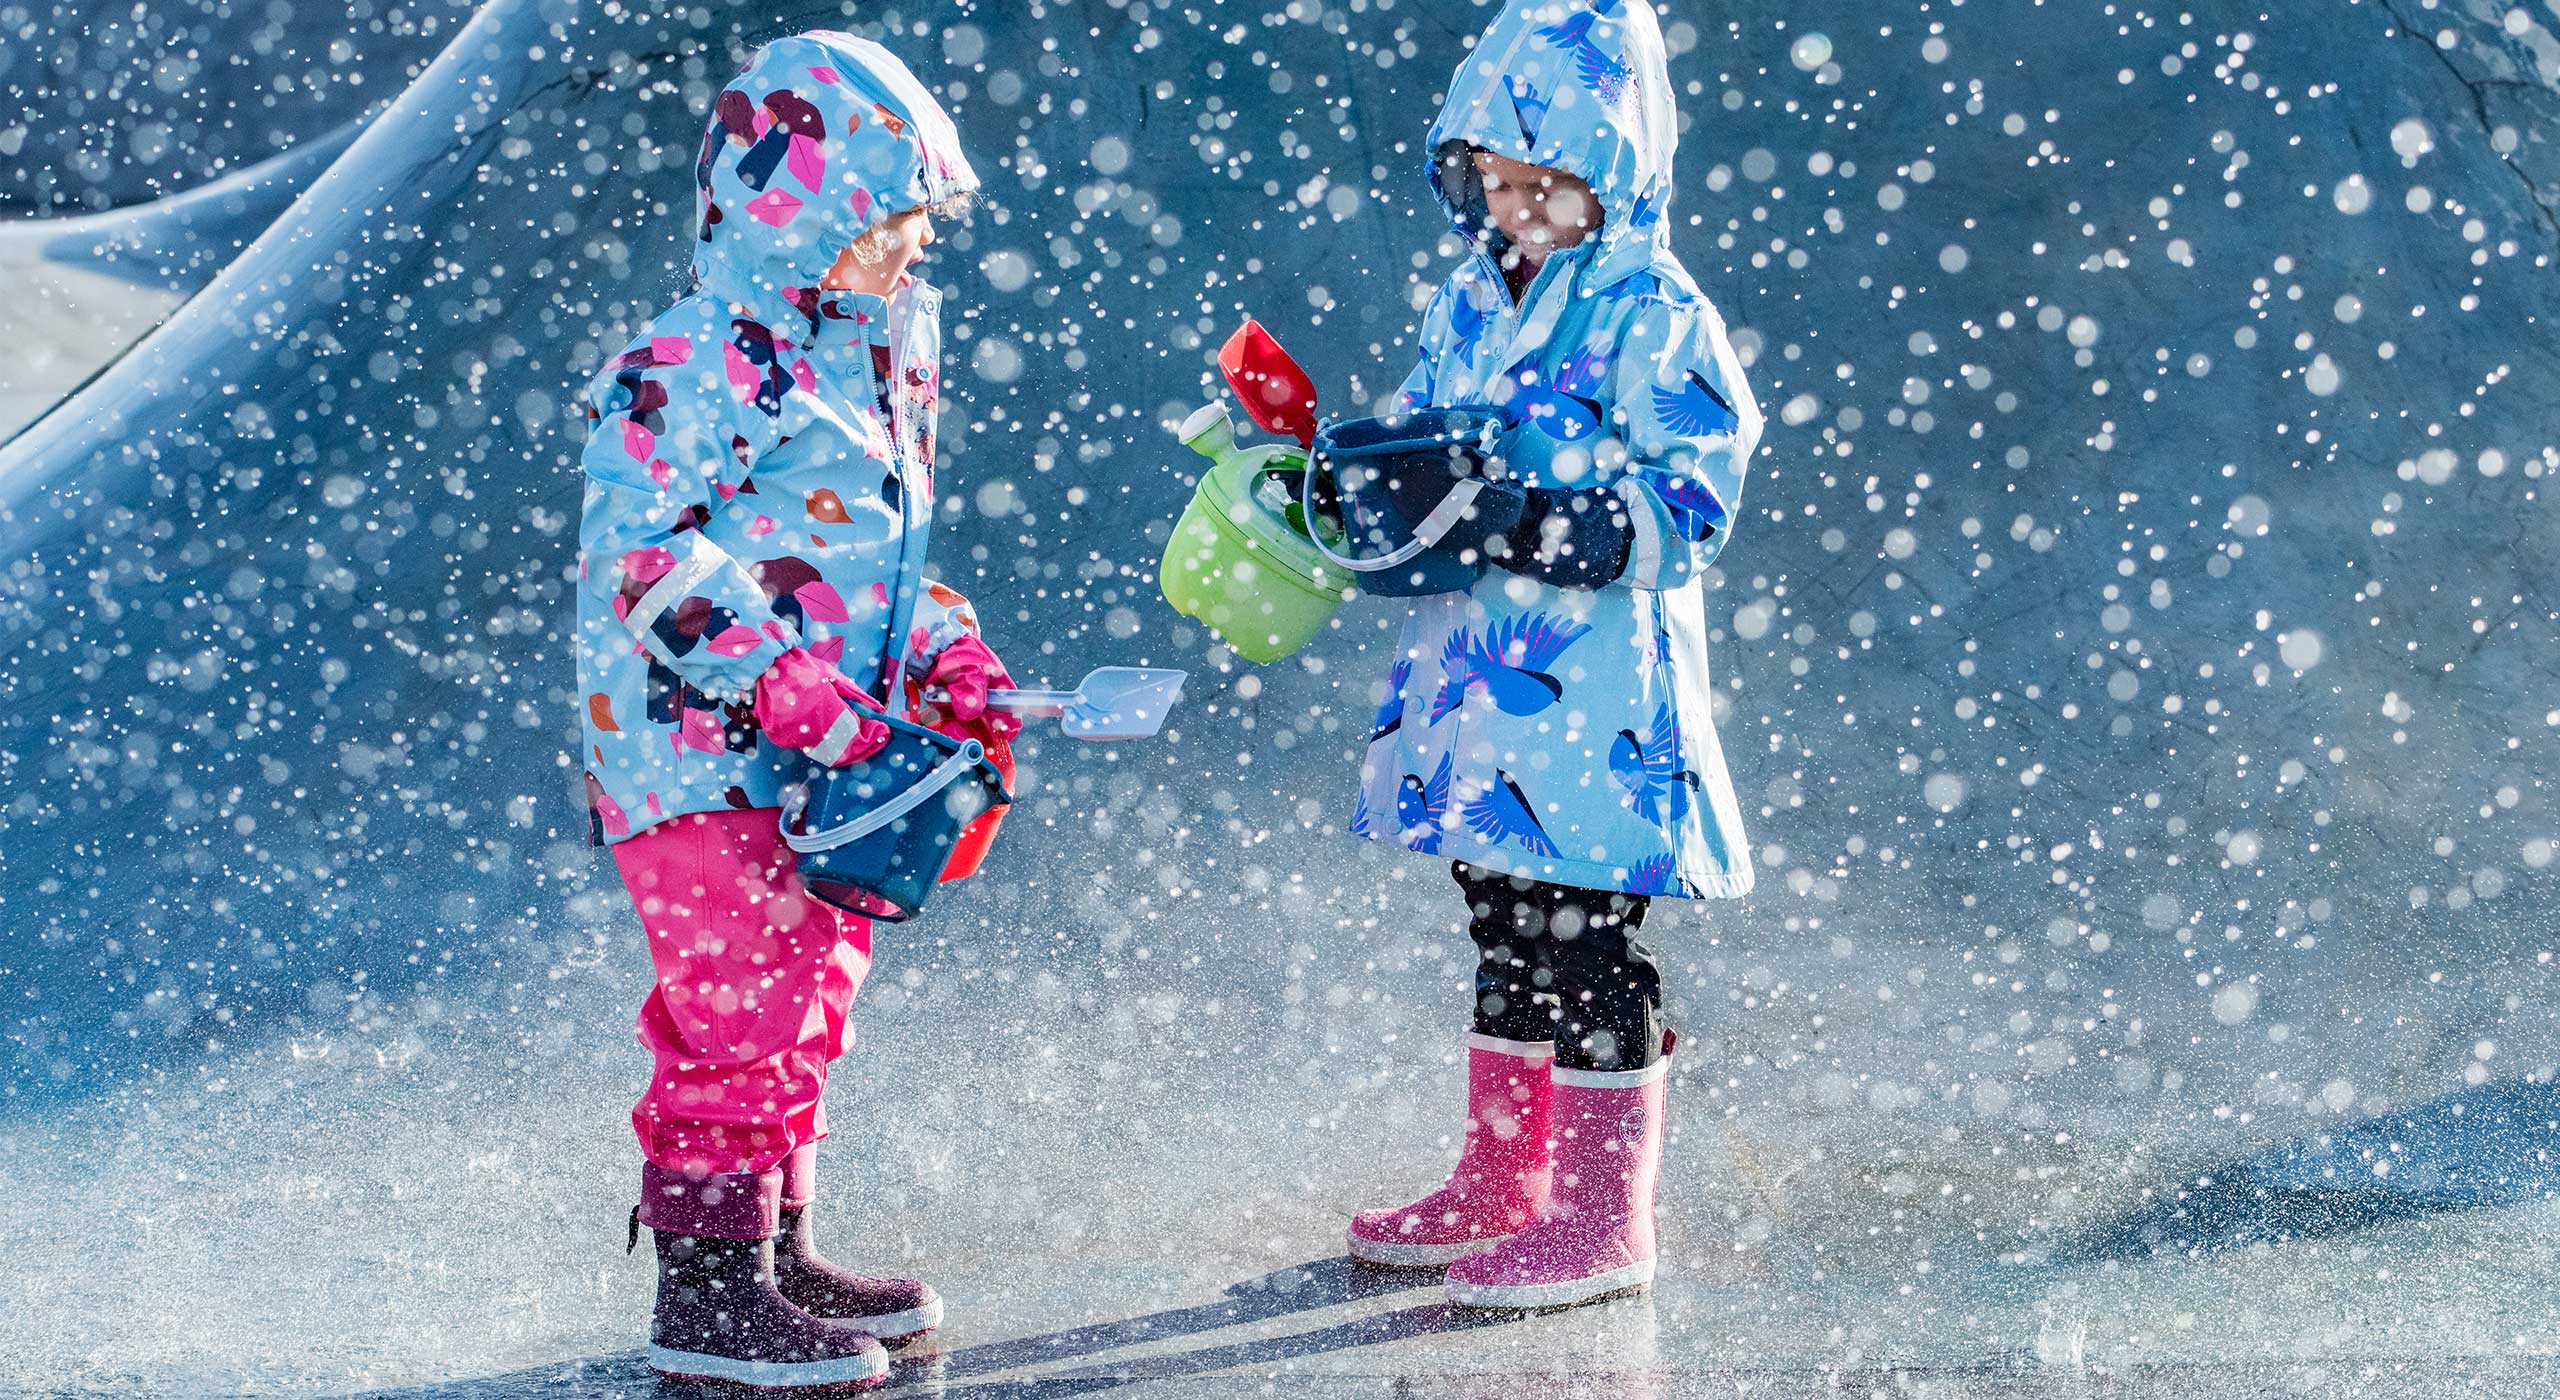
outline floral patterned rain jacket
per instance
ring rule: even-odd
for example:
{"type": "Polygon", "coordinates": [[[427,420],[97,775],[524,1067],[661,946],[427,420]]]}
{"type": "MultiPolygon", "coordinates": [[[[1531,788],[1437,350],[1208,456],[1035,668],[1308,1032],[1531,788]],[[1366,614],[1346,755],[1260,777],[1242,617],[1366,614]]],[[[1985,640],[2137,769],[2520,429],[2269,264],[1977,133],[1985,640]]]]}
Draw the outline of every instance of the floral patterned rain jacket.
{"type": "Polygon", "coordinates": [[[950,120],[910,71],[875,42],[820,31],[770,43],[718,97],[698,156],[698,221],[690,290],[599,372],[589,391],[577,663],[585,702],[584,766],[595,840],[617,843],[681,813],[774,806],[807,761],[763,736],[752,711],[757,679],[788,647],[803,646],[888,700],[902,659],[920,665],[973,624],[963,599],[923,576],[933,502],[933,430],[940,369],[939,293],[912,281],[890,298],[817,289],[842,249],[889,214],[965,194],[977,185],[950,120]]]}
{"type": "Polygon", "coordinates": [[[1678,121],[1657,21],[1640,0],[1511,0],[1458,70],[1427,142],[1435,195],[1477,248],[1449,277],[1425,312],[1420,361],[1401,389],[1407,405],[1501,404],[1523,426],[1511,435],[1506,465],[1530,486],[1613,489],[1633,527],[1624,573],[1600,589],[1561,588],[1494,567],[1469,591],[1413,600],[1368,749],[1351,828],[1369,838],[1557,884],[1651,895],[1739,897],[1754,881],[1738,805],[1712,724],[1703,570],[1728,540],[1762,421],[1718,314],[1669,249],[1666,218],[1678,121]],[[1516,305],[1483,234],[1484,202],[1468,161],[1449,171],[1439,158],[1453,142],[1573,173],[1594,189],[1606,217],[1596,237],[1550,256],[1516,305]]]}

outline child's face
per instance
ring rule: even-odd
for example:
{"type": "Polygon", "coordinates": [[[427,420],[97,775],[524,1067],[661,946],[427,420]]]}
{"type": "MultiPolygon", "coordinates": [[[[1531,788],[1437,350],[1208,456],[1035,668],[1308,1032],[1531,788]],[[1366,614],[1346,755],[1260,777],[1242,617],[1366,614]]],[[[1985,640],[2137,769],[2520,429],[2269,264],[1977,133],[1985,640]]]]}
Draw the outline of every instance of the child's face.
{"type": "Polygon", "coordinates": [[[890,215],[841,253],[822,283],[825,287],[889,295],[936,237],[929,208],[918,206],[890,215]]]}
{"type": "Polygon", "coordinates": [[[1529,261],[1538,261],[1554,250],[1575,247],[1602,223],[1603,213],[1586,182],[1562,170],[1520,162],[1486,150],[1472,149],[1468,154],[1481,181],[1492,222],[1529,261]]]}

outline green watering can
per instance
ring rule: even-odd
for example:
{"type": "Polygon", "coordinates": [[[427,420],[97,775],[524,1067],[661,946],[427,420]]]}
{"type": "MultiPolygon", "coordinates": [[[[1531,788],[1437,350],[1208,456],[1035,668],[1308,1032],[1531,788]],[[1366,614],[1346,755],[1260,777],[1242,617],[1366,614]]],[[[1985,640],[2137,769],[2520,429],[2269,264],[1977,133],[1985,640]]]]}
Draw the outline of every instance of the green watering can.
{"type": "Polygon", "coordinates": [[[1300,438],[1299,448],[1277,443],[1240,449],[1226,406],[1212,403],[1193,413],[1176,432],[1181,441],[1213,462],[1175,525],[1157,573],[1163,594],[1176,610],[1213,627],[1237,654],[1256,663],[1271,663],[1296,652],[1324,630],[1341,604],[1357,591],[1354,574],[1327,560],[1307,534],[1297,491],[1314,425],[1312,388],[1304,374],[1257,323],[1248,320],[1221,352],[1220,365],[1254,420],[1267,430],[1300,438]]]}

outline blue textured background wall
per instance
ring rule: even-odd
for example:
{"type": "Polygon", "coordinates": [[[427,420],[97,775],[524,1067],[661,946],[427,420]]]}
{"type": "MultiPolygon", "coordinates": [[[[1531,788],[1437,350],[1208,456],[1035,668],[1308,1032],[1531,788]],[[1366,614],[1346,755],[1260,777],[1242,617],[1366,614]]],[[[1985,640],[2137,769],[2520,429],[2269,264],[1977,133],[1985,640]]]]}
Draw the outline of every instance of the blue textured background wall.
{"type": "MultiPolygon", "coordinates": [[[[1721,1004],[1767,959],[1882,1034],[1925,1028],[2032,1104],[2114,1093],[2130,1046],[2172,1064],[2199,1103],[2271,1075],[2301,1099],[2360,1057],[2412,1083],[2459,1075],[2481,1035],[2543,1064],[2554,839],[2553,354],[2549,32],[2411,3],[2199,4],[2178,15],[2000,0],[1882,7],[1815,0],[1786,11],[1677,2],[1666,11],[1685,99],[1677,246],[1736,327],[1772,424],[1712,595],[1728,744],[1762,845],[1762,893],[1673,924],[1687,998],[1721,1004]],[[2270,1024],[2341,1026],[2390,997],[2427,1011],[2359,1034],[2271,1039],[2270,1024]]],[[[480,76],[486,129],[401,133],[422,174],[390,208],[334,210],[312,273],[222,316],[123,401],[82,400],[0,452],[8,565],[0,612],[0,1008],[11,1098],[77,1092],[147,1065],[201,1075],[238,1047],[328,1028],[411,1042],[466,1008],[514,1004],[629,936],[582,843],[567,628],[577,495],[574,390],[674,287],[701,109],[744,43],[835,22],[888,40],[947,92],[993,198],[937,259],[955,303],[943,550],[1022,674],[1141,659],[1199,670],[1176,741],[1118,752],[1042,743],[995,873],[945,906],[946,937],[1017,958],[1060,908],[1083,965],[1164,987],[1253,987],[1301,927],[1355,927],[1381,882],[1431,875],[1338,835],[1386,621],[1365,608],[1301,661],[1254,673],[1162,605],[1149,570],[1191,477],[1162,425],[1210,395],[1209,352],[1244,312],[1263,317],[1346,407],[1402,374],[1418,302],[1451,261],[1413,149],[1480,7],[1266,4],[790,7],[755,22],[688,8],[493,10],[504,43],[454,60],[480,76]],[[1171,955],[1132,962],[1133,926],[1171,955]]],[[[377,77],[289,132],[317,133],[381,95],[377,77]]],[[[383,63],[431,54],[450,23],[383,39],[383,63]]],[[[35,111],[0,121],[22,141],[65,142],[35,111]]],[[[21,171],[9,197],[44,200],[64,176],[21,171]]],[[[107,203],[147,192],[110,168],[107,203]]],[[[13,40],[11,82],[44,56],[13,40]]]]}

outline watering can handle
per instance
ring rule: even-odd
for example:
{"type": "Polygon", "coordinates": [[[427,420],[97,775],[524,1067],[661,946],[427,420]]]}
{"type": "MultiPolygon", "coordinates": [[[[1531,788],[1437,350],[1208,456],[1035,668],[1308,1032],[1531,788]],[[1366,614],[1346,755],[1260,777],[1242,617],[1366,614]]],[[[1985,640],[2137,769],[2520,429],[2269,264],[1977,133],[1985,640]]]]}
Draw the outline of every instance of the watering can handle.
{"type": "Polygon", "coordinates": [[[790,829],[808,802],[806,788],[795,788],[786,798],[779,820],[783,840],[795,852],[812,853],[833,849],[864,838],[911,812],[925,801],[938,794],[985,758],[983,747],[976,739],[963,741],[961,747],[918,782],[876,808],[832,830],[796,835],[790,829]]]}
{"type": "MultiPolygon", "coordinates": [[[[1334,552],[1322,539],[1321,532],[1311,531],[1309,538],[1329,562],[1353,572],[1380,572],[1402,566],[1435,546],[1455,527],[1487,484],[1481,478],[1469,477],[1456,483],[1445,498],[1416,527],[1412,538],[1388,554],[1367,560],[1347,558],[1334,552]]],[[[1307,478],[1310,488],[1317,474],[1311,465],[1307,478]]],[[[1312,519],[1314,512],[1311,504],[1307,512],[1312,519]]]]}

